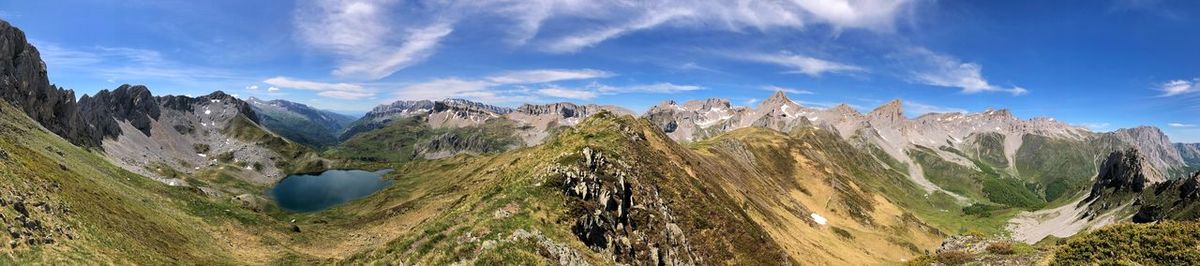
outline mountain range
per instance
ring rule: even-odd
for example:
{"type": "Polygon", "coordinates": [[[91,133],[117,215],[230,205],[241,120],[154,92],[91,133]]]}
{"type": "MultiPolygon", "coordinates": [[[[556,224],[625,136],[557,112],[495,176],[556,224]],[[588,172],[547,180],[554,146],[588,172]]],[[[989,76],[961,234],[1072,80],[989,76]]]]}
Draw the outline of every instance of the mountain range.
{"type": "Polygon", "coordinates": [[[46,65],[20,30],[0,20],[0,196],[0,217],[10,234],[0,235],[2,263],[217,264],[605,264],[668,265],[885,264],[905,261],[947,263],[957,255],[987,263],[1073,263],[1083,254],[1112,254],[1113,250],[1085,251],[1078,244],[1114,240],[1087,231],[1134,230],[1119,224],[1200,219],[1194,207],[1200,198],[1200,144],[1174,143],[1156,127],[1139,127],[1098,133],[1049,118],[1020,119],[1004,108],[974,113],[933,113],[907,118],[902,100],[890,101],[864,114],[845,104],[823,109],[804,106],[778,91],[754,108],[735,106],[725,99],[662,102],[641,115],[617,106],[567,103],[527,104],[512,108],[458,99],[402,101],[379,105],[359,119],[285,100],[242,99],[219,91],[203,96],[154,96],[146,86],[128,85],[80,97],[49,82],[46,65]],[[275,206],[265,191],[290,174],[316,172],[328,169],[395,169],[384,177],[395,182],[370,196],[321,212],[293,213],[275,206]],[[999,242],[1022,251],[994,251],[999,242]]]}

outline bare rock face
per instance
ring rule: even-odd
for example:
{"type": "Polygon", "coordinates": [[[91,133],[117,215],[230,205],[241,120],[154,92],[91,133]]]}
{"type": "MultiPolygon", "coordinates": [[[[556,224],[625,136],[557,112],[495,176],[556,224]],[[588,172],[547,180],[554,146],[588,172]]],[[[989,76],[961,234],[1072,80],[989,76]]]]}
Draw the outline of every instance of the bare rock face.
{"type": "Polygon", "coordinates": [[[1105,191],[1128,192],[1139,193],[1151,185],[1165,181],[1165,177],[1150,165],[1137,149],[1131,148],[1123,151],[1117,151],[1110,154],[1100,167],[1098,176],[1091,193],[1085,202],[1091,201],[1102,196],[1105,191]]]}
{"type": "Polygon", "coordinates": [[[113,138],[118,136],[122,133],[117,121],[127,121],[133,126],[144,134],[150,135],[151,122],[159,118],[161,111],[157,99],[153,97],[148,89],[142,85],[133,86],[126,84],[112,91],[103,90],[92,96],[84,95],[79,102],[82,118],[85,125],[96,129],[95,134],[87,136],[90,142],[98,142],[106,138],[113,138]]]}
{"type": "Polygon", "coordinates": [[[733,107],[728,100],[713,98],[708,99],[689,101],[681,105],[673,101],[666,101],[650,109],[643,116],[659,127],[673,139],[680,141],[690,141],[703,139],[741,127],[741,122],[748,118],[750,114],[747,109],[740,107],[733,107]]]}
{"type": "Polygon", "coordinates": [[[893,100],[883,105],[878,107],[872,111],[865,117],[874,124],[877,123],[883,125],[898,125],[904,122],[906,119],[903,114],[903,106],[901,100],[893,100]]]}
{"type": "Polygon", "coordinates": [[[606,111],[619,115],[628,115],[633,113],[621,107],[606,105],[584,104],[583,105],[564,102],[535,105],[533,104],[524,104],[503,117],[513,121],[518,124],[518,134],[527,145],[534,145],[542,143],[545,138],[558,127],[569,126],[574,126],[588,117],[601,112],[606,111]]]}
{"type": "Polygon", "coordinates": [[[580,159],[574,164],[551,169],[560,177],[560,188],[564,194],[572,199],[572,214],[577,216],[571,230],[577,238],[591,248],[610,253],[618,263],[631,263],[636,264],[649,262],[655,265],[693,265],[701,262],[688,244],[687,236],[679,226],[673,222],[668,208],[661,199],[655,200],[657,191],[652,185],[640,183],[640,178],[625,169],[629,167],[626,162],[614,161],[602,153],[590,148],[585,148],[577,154],[580,159]]]}
{"type": "Polygon", "coordinates": [[[1200,167],[1200,143],[1176,143],[1175,145],[1176,149],[1180,155],[1187,165],[1194,167],[1200,167]]]}
{"type": "Polygon", "coordinates": [[[23,32],[0,19],[0,98],[23,110],[27,115],[52,132],[70,140],[76,144],[92,147],[98,146],[99,142],[91,142],[87,139],[76,138],[80,123],[77,114],[74,91],[61,89],[49,83],[46,65],[41,59],[38,50],[28,43],[23,32]]]}
{"type": "Polygon", "coordinates": [[[1166,134],[1157,128],[1148,126],[1142,126],[1134,128],[1120,129],[1107,134],[1138,149],[1140,155],[1159,171],[1165,173],[1174,168],[1182,166],[1186,164],[1175,144],[1171,143],[1166,134]]]}
{"type": "Polygon", "coordinates": [[[425,121],[433,128],[457,128],[461,127],[479,125],[489,119],[513,112],[511,108],[495,106],[461,99],[446,99],[437,101],[422,100],[418,101],[399,101],[375,107],[363,117],[347,126],[345,130],[340,136],[340,140],[346,140],[360,133],[382,128],[391,122],[399,118],[415,116],[423,116],[425,121]]]}

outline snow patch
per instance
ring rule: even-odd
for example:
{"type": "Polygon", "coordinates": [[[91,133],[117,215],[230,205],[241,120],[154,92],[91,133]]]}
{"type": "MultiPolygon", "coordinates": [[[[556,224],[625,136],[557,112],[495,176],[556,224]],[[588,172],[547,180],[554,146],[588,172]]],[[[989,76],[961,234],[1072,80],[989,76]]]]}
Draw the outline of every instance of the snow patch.
{"type": "Polygon", "coordinates": [[[828,220],[824,217],[816,213],[812,213],[810,216],[814,222],[815,222],[821,225],[826,225],[828,220]]]}

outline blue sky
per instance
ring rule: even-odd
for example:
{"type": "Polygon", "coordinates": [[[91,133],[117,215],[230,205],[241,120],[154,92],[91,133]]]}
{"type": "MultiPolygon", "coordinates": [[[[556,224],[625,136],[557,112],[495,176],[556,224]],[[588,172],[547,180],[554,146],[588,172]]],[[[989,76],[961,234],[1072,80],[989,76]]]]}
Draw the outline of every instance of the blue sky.
{"type": "Polygon", "coordinates": [[[244,98],[285,99],[348,113],[361,113],[379,104],[402,99],[468,98],[504,106],[563,101],[620,105],[640,112],[665,99],[685,100],[718,97],[730,99],[734,104],[751,106],[780,88],[801,104],[819,107],[845,102],[865,112],[890,99],[904,99],[909,116],[936,111],[979,111],[989,107],[1008,108],[1021,117],[1049,116],[1099,131],[1142,125],[1160,126],[1174,141],[1200,142],[1200,33],[1200,3],[1193,1],[898,1],[864,0],[714,1],[707,3],[667,0],[623,1],[542,0],[341,1],[331,0],[274,1],[158,1],[45,0],[0,2],[0,17],[22,28],[43,54],[52,82],[86,95],[125,84],[146,84],[157,94],[203,95],[218,89],[244,98]]]}

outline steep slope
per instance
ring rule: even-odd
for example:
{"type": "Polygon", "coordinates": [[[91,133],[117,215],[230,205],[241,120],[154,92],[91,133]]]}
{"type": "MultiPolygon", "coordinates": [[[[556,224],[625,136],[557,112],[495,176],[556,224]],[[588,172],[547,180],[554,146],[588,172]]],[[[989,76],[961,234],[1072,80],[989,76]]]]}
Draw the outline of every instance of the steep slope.
{"type": "Polygon", "coordinates": [[[227,175],[254,183],[267,184],[282,178],[287,173],[317,170],[323,167],[319,158],[299,145],[277,136],[258,125],[257,116],[248,104],[220,91],[201,97],[172,96],[154,97],[145,86],[124,85],[112,91],[103,90],[92,96],[85,95],[78,101],[88,127],[99,129],[104,153],[115,163],[133,172],[153,177],[170,184],[183,184],[194,178],[212,175],[227,175]]]}
{"type": "Polygon", "coordinates": [[[676,143],[647,121],[603,112],[551,136],[541,145],[493,155],[456,157],[388,165],[397,169],[399,183],[358,204],[334,210],[360,217],[377,217],[362,227],[386,240],[380,245],[345,254],[351,263],[399,261],[415,264],[478,263],[485,264],[504,263],[677,264],[828,264],[893,262],[932,250],[941,236],[941,228],[974,228],[974,219],[951,219],[957,205],[945,195],[930,198],[899,173],[882,166],[859,167],[851,162],[875,161],[829,132],[819,129],[788,134],[750,127],[687,147],[676,143]],[[936,226],[920,222],[926,217],[940,221],[936,226]]]}
{"type": "Polygon", "coordinates": [[[1137,148],[1144,158],[1158,171],[1170,177],[1182,177],[1189,173],[1183,168],[1187,166],[1179,151],[1169,139],[1166,134],[1157,128],[1148,126],[1140,126],[1140,127],[1120,129],[1109,133],[1103,134],[1108,137],[1115,138],[1121,143],[1137,148]]]}
{"type": "Polygon", "coordinates": [[[70,139],[77,144],[92,147],[99,146],[99,142],[91,138],[80,138],[79,135],[88,135],[86,128],[80,127],[81,122],[77,114],[76,100],[73,91],[61,89],[49,83],[46,67],[37,49],[28,43],[23,32],[6,21],[0,19],[0,98],[8,102],[52,132],[70,139]]]}
{"type": "Polygon", "coordinates": [[[303,104],[282,100],[264,101],[253,97],[247,100],[257,115],[261,125],[287,139],[315,148],[324,148],[338,143],[338,135],[351,123],[357,119],[349,116],[315,108],[303,104]]]}
{"type": "Polygon", "coordinates": [[[1182,160],[1193,170],[1200,170],[1200,143],[1175,143],[1175,147],[1179,154],[1182,160]]]}
{"type": "MultiPolygon", "coordinates": [[[[231,255],[237,252],[220,235],[225,232],[245,230],[235,226],[222,229],[199,218],[198,212],[210,209],[216,210],[233,208],[238,215],[245,213],[232,205],[208,200],[206,196],[194,190],[167,186],[114,166],[98,155],[75,146],[47,131],[8,103],[0,103],[0,216],[9,233],[0,235],[1,264],[170,264],[179,263],[226,264],[242,260],[231,255]]],[[[226,218],[215,218],[214,224],[224,223],[226,218]]]]}

